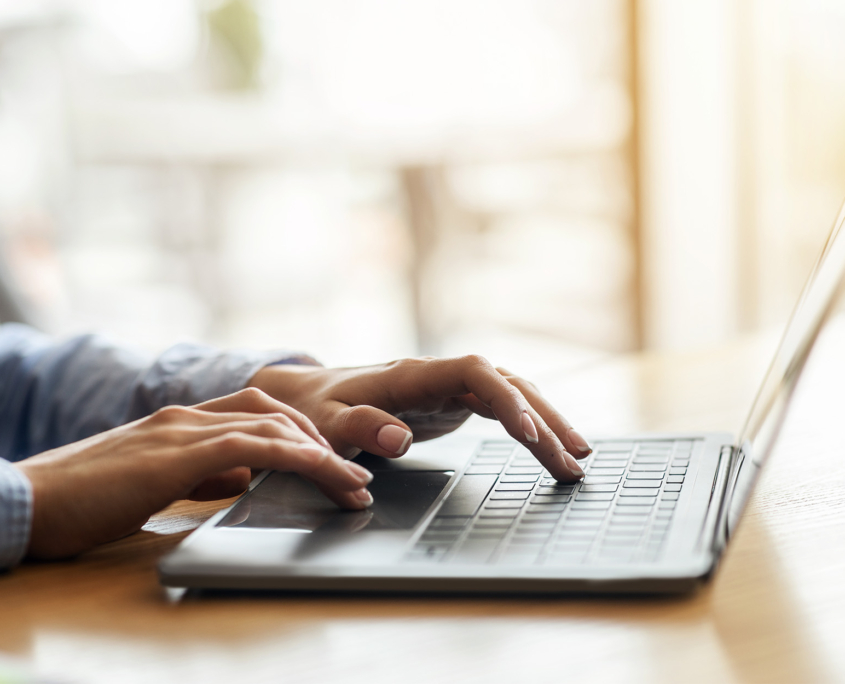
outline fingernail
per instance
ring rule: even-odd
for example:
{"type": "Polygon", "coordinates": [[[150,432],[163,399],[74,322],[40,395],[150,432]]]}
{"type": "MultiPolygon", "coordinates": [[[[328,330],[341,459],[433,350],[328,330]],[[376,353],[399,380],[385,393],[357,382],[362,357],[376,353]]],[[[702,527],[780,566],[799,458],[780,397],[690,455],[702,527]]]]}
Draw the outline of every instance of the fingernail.
{"type": "Polygon", "coordinates": [[[581,453],[588,454],[592,452],[592,448],[585,438],[574,429],[570,428],[568,434],[570,440],[581,453]]]}
{"type": "Polygon", "coordinates": [[[572,475],[579,478],[584,477],[585,473],[584,472],[572,455],[565,451],[563,453],[563,457],[567,467],[571,471],[572,475]]]}
{"type": "Polygon", "coordinates": [[[318,435],[319,441],[325,446],[329,448],[331,448],[331,446],[327,439],[322,436],[323,435],[318,435]]]}
{"type": "Polygon", "coordinates": [[[380,447],[386,451],[402,456],[408,449],[412,439],[412,433],[395,425],[388,424],[382,427],[377,434],[377,442],[380,447]]]}
{"type": "Polygon", "coordinates": [[[373,479],[373,474],[369,471],[358,464],[347,460],[345,463],[348,470],[364,484],[369,484],[373,479]]]}
{"type": "Polygon", "coordinates": [[[536,426],[532,418],[527,412],[523,412],[522,417],[522,426],[527,442],[535,444],[539,442],[538,434],[536,426]]]}
{"type": "Polygon", "coordinates": [[[365,487],[353,492],[353,496],[362,504],[366,506],[370,506],[373,502],[373,498],[369,491],[365,487]]]}

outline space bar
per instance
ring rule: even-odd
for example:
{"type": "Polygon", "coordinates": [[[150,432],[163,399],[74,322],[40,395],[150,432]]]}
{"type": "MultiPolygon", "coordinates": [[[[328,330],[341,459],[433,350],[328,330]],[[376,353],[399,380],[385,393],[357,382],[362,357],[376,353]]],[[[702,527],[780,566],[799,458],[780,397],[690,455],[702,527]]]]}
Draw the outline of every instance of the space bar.
{"type": "Polygon", "coordinates": [[[447,497],[439,511],[437,516],[470,516],[474,515],[496,481],[498,475],[464,475],[451,493],[447,497]]]}

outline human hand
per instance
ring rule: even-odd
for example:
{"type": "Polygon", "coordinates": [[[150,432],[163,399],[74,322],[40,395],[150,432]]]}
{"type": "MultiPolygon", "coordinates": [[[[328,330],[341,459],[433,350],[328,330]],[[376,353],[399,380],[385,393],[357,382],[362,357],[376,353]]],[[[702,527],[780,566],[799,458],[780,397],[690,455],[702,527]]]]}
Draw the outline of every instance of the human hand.
{"type": "Polygon", "coordinates": [[[591,450],[588,444],[542,396],[533,384],[500,368],[494,368],[484,357],[467,356],[448,359],[423,358],[402,360],[370,367],[338,369],[293,365],[275,365],[262,368],[249,383],[307,415],[340,455],[351,458],[363,450],[386,457],[396,457],[405,454],[412,440],[422,441],[454,431],[473,413],[500,421],[511,436],[526,446],[554,477],[562,481],[572,481],[584,476],[575,459],[587,456],[591,450]]]}
{"type": "Polygon", "coordinates": [[[298,473],[309,479],[342,508],[365,509],[373,500],[366,488],[373,476],[362,467],[346,461],[331,451],[307,417],[254,389],[246,390],[192,407],[168,406],[145,418],[69,445],[43,453],[15,464],[29,478],[33,489],[33,521],[28,556],[39,558],[62,558],[139,530],[151,515],[176,500],[186,498],[205,500],[230,497],[243,491],[251,480],[250,468],[267,468],[298,473]]]}

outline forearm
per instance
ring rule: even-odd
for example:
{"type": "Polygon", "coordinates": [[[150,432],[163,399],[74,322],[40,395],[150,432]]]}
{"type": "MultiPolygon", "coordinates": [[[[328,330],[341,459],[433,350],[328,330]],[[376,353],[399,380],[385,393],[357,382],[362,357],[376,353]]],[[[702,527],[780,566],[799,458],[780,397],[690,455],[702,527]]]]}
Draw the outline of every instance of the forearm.
{"type": "Polygon", "coordinates": [[[267,364],[287,360],[305,363],[311,359],[282,351],[264,352],[242,351],[224,352],[204,345],[180,344],[155,357],[90,334],[59,343],[27,327],[16,325],[0,326],[0,456],[8,460],[17,460],[85,438],[150,414],[164,406],[174,404],[191,405],[240,390],[258,370],[267,364]]]}

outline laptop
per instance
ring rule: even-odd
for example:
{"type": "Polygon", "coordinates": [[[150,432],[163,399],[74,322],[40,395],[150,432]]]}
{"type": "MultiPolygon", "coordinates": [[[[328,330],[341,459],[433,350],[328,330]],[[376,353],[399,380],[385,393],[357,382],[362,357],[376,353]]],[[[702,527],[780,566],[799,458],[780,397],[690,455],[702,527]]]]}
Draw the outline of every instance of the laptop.
{"type": "Polygon", "coordinates": [[[845,269],[844,204],[821,254],[815,264],[739,437],[723,434],[640,435],[593,440],[594,451],[583,463],[586,478],[575,484],[557,483],[523,446],[510,439],[481,439],[462,432],[415,446],[400,460],[387,460],[363,453],[357,460],[373,472],[373,506],[364,512],[340,511],[305,480],[294,474],[268,471],[257,476],[242,497],[201,526],[159,563],[160,579],[164,585],[202,589],[471,593],[674,593],[690,591],[711,576],[734,533],[763,466],[771,452],[797,382],[814,343],[840,297],[845,269]]]}

